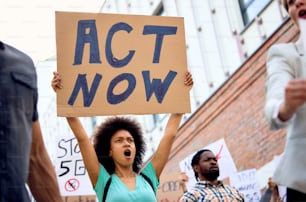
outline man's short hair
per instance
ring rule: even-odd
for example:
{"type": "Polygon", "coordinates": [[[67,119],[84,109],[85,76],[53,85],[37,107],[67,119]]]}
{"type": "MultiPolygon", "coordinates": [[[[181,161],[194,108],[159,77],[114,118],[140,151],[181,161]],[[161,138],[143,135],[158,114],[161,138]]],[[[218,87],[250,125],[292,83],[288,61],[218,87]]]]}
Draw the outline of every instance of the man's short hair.
{"type": "Polygon", "coordinates": [[[207,149],[201,149],[203,150],[199,150],[193,157],[191,163],[192,168],[194,165],[198,165],[200,160],[200,158],[202,154],[202,153],[207,152],[213,152],[211,150],[207,149]]]}
{"type": "Polygon", "coordinates": [[[191,161],[191,165],[194,171],[194,174],[197,181],[198,179],[198,173],[194,170],[194,166],[199,164],[200,158],[202,154],[202,153],[207,152],[212,152],[211,150],[207,149],[204,149],[200,150],[197,152],[196,153],[193,157],[191,161]]]}

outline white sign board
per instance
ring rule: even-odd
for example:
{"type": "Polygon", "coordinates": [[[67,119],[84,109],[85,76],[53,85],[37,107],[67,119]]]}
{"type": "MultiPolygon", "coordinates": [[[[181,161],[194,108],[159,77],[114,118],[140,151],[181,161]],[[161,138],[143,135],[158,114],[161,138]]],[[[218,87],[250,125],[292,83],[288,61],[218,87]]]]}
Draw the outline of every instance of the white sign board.
{"type": "Polygon", "coordinates": [[[70,135],[60,136],[60,139],[58,141],[57,148],[56,171],[60,188],[61,194],[63,196],[72,196],[91,195],[95,195],[93,188],[83,162],[79,147],[77,141],[71,133],[70,135]]]}
{"type": "Polygon", "coordinates": [[[230,177],[230,184],[243,194],[245,199],[245,202],[256,202],[260,201],[261,194],[260,191],[260,186],[258,178],[256,169],[250,169],[240,172],[236,173],[236,174],[230,177]]]}
{"type": "MultiPolygon", "coordinates": [[[[224,139],[221,139],[201,149],[208,149],[212,151],[216,156],[217,157],[220,171],[220,174],[219,179],[221,180],[232,175],[233,174],[237,172],[237,169],[229,151],[227,147],[224,139]]],[[[197,152],[194,152],[188,156],[180,162],[180,167],[181,171],[186,173],[189,177],[189,179],[187,183],[187,189],[189,189],[195,185],[196,181],[194,174],[194,172],[191,166],[191,162],[193,155],[197,152]]]]}

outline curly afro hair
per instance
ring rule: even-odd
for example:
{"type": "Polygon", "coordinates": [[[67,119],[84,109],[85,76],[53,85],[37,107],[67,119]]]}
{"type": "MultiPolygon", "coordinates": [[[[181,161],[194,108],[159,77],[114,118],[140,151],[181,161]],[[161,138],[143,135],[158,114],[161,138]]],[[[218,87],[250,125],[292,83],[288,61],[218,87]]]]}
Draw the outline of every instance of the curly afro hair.
{"type": "Polygon", "coordinates": [[[96,132],[93,137],[93,142],[95,151],[97,155],[99,161],[104,167],[108,172],[109,174],[113,174],[115,170],[115,165],[113,159],[109,155],[110,145],[110,141],[113,135],[119,130],[127,130],[132,136],[134,140],[136,149],[136,153],[135,158],[133,164],[133,172],[139,172],[143,162],[143,157],[145,153],[146,145],[143,137],[143,133],[140,126],[138,122],[133,119],[128,117],[123,117],[115,116],[107,119],[98,127],[96,132]]]}

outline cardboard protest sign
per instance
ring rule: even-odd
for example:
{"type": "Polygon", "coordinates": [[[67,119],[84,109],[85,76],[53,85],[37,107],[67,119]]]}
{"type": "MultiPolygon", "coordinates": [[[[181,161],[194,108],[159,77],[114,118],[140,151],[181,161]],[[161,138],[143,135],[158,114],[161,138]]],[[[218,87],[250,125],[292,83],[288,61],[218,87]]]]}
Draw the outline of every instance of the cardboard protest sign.
{"type": "Polygon", "coordinates": [[[79,147],[76,138],[72,134],[68,134],[63,136],[58,140],[57,149],[56,170],[60,191],[62,196],[72,196],[91,195],[95,196],[95,191],[94,193],[93,188],[83,162],[79,147]]]}
{"type": "Polygon", "coordinates": [[[157,193],[158,202],[177,202],[183,194],[183,190],[179,180],[180,173],[170,173],[172,174],[167,174],[161,175],[160,182],[157,193]]]}
{"type": "Polygon", "coordinates": [[[57,92],[57,110],[58,116],[85,116],[127,114],[169,113],[173,112],[182,113],[190,112],[189,89],[184,85],[185,73],[187,69],[186,50],[183,17],[171,17],[91,13],[61,12],[56,12],[57,70],[62,78],[63,88],[57,92]]]}
{"type": "Polygon", "coordinates": [[[95,202],[97,201],[97,197],[94,195],[85,196],[87,195],[83,196],[67,196],[63,197],[63,200],[66,202],[95,202]]]}

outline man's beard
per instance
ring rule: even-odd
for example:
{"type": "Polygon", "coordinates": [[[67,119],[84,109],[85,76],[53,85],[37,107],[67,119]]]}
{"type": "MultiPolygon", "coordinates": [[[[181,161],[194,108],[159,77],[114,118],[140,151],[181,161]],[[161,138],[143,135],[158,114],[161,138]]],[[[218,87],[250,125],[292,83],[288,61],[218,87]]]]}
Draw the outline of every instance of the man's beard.
{"type": "Polygon", "coordinates": [[[207,180],[212,181],[216,180],[219,176],[219,170],[209,170],[208,172],[203,174],[203,175],[207,180]]]}

